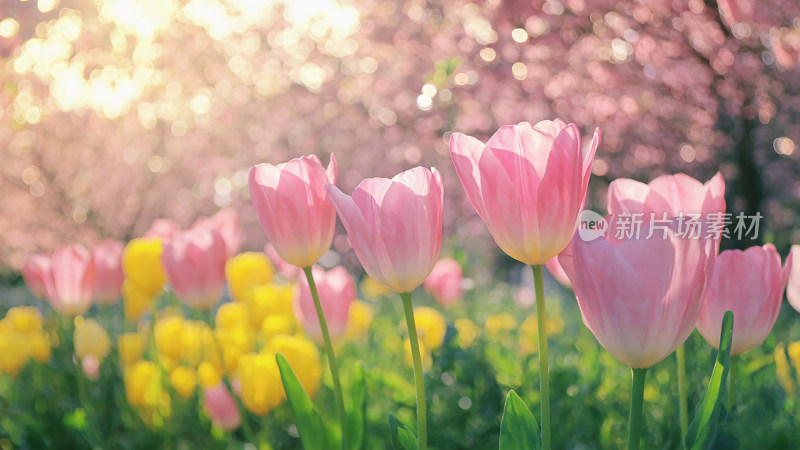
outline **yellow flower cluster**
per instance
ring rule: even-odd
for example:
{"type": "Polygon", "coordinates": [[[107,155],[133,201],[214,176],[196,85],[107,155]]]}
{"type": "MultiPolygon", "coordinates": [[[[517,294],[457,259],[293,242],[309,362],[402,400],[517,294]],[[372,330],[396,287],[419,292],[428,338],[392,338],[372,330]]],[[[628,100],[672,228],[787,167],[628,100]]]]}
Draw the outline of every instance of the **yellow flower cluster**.
{"type": "Polygon", "coordinates": [[[372,278],[367,276],[362,281],[360,284],[360,289],[363,294],[368,298],[374,299],[387,296],[393,294],[393,291],[383,285],[372,278]]]}
{"type": "MultiPolygon", "coordinates": [[[[293,311],[294,286],[273,282],[275,268],[263,253],[249,252],[232,257],[226,264],[226,279],[233,302],[222,304],[216,312],[213,329],[203,322],[187,319],[174,311],[160,311],[153,327],[154,343],[148,344],[148,329],[119,335],[118,345],[120,361],[124,368],[125,391],[129,402],[134,407],[149,411],[169,409],[169,391],[164,388],[167,382],[180,397],[189,399],[201,388],[214,387],[225,377],[239,382],[242,404],[254,414],[265,415],[284,402],[285,395],[275,357],[278,352],[284,355],[308,394],[312,396],[319,390],[322,372],[321,357],[316,345],[303,334],[293,311]],[[148,345],[152,345],[154,352],[148,360],[143,359],[148,352],[148,345]]],[[[162,251],[159,239],[139,239],[129,243],[124,256],[126,278],[124,290],[126,317],[135,321],[148,310],[163,287],[164,277],[158,257],[162,251]]],[[[441,345],[446,328],[444,320],[438,312],[422,308],[419,312],[420,339],[426,347],[437,348],[441,345]]],[[[351,305],[347,336],[355,340],[366,332],[372,320],[373,310],[368,304],[357,301],[351,305]]]]}
{"type": "MultiPolygon", "coordinates": [[[[443,343],[447,328],[446,321],[440,312],[430,307],[419,307],[414,310],[414,319],[417,331],[423,370],[427,370],[432,364],[432,358],[429,353],[441,347],[443,343]]],[[[406,338],[404,342],[406,364],[413,365],[410,339],[406,338]]]]}
{"type": "Polygon", "coordinates": [[[230,294],[233,300],[239,302],[245,302],[252,296],[254,287],[269,284],[275,274],[275,269],[267,257],[263,253],[253,252],[244,252],[228,260],[226,267],[226,278],[228,283],[230,294]]]}
{"type": "Polygon", "coordinates": [[[275,356],[278,352],[284,355],[309,396],[314,396],[320,386],[322,369],[320,359],[320,355],[314,343],[303,337],[297,336],[282,335],[274,337],[259,353],[251,353],[242,357],[239,363],[238,378],[241,383],[241,396],[244,406],[250,411],[260,416],[269,413],[285,399],[285,394],[275,356]]]}
{"type": "MultiPolygon", "coordinates": [[[[538,352],[538,323],[536,314],[531,314],[519,324],[514,316],[509,313],[501,313],[488,317],[484,325],[484,330],[488,338],[504,345],[513,347],[514,339],[517,343],[517,353],[523,357],[538,352]]],[[[552,315],[546,318],[545,326],[548,337],[562,332],[564,328],[564,321],[559,315],[552,315]]],[[[464,334],[471,334],[468,327],[464,327],[464,334]]]]}
{"type": "Polygon", "coordinates": [[[4,318],[0,320],[0,375],[6,373],[15,378],[31,358],[39,363],[49,361],[51,353],[51,344],[49,338],[43,330],[43,319],[41,313],[37,308],[28,306],[22,306],[9,309],[4,318]]]}
{"type": "MultiPolygon", "coordinates": [[[[524,320],[520,326],[517,349],[520,355],[530,355],[538,352],[538,318],[536,314],[532,314],[524,320]]],[[[561,333],[564,329],[564,321],[559,315],[550,315],[545,320],[545,329],[548,336],[550,336],[561,333]]]]}
{"type": "Polygon", "coordinates": [[[153,302],[163,289],[166,279],[161,260],[163,249],[161,238],[138,238],[130,241],[124,249],[122,262],[125,279],[122,288],[122,293],[124,304],[124,313],[127,320],[138,321],[146,311],[151,308],[153,302]]]}
{"type": "Polygon", "coordinates": [[[142,418],[151,423],[155,422],[169,416],[171,412],[171,401],[168,390],[164,388],[161,371],[157,365],[150,361],[140,360],[124,367],[124,381],[126,398],[130,406],[141,409],[142,418]]]}
{"type": "MultiPolygon", "coordinates": [[[[177,393],[184,398],[189,398],[196,392],[198,381],[202,387],[210,387],[216,385],[221,379],[224,372],[211,328],[205,322],[184,319],[181,315],[168,314],[157,321],[154,328],[155,346],[158,357],[158,361],[168,374],[170,383],[177,393]]],[[[137,334],[131,334],[130,339],[131,352],[143,348],[145,340],[140,338],[137,334]]]]}
{"type": "Polygon", "coordinates": [[[356,300],[351,303],[349,312],[348,325],[345,333],[345,337],[350,340],[357,340],[366,334],[372,321],[374,314],[371,306],[365,302],[356,300]]]}
{"type": "Polygon", "coordinates": [[[458,344],[462,349],[466,349],[470,347],[474,341],[480,334],[481,330],[472,320],[465,318],[455,319],[454,326],[457,332],[456,340],[458,344]]]}
{"type": "Polygon", "coordinates": [[[789,343],[788,347],[781,343],[777,345],[774,351],[777,378],[783,389],[788,395],[792,395],[797,392],[795,380],[791,375],[792,370],[790,366],[794,366],[794,371],[797,378],[797,385],[800,386],[800,341],[789,343]]]}

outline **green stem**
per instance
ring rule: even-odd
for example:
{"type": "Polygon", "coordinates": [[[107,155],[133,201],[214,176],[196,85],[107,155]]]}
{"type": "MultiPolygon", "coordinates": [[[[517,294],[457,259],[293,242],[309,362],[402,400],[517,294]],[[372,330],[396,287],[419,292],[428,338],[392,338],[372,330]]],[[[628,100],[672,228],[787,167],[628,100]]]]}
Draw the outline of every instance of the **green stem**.
{"type": "Polygon", "coordinates": [[[537,316],[537,325],[539,366],[541,417],[541,430],[542,446],[543,450],[551,450],[549,382],[548,351],[545,302],[543,283],[543,265],[532,265],[535,289],[537,316]]]}
{"type": "Polygon", "coordinates": [[[324,313],[313,276],[311,267],[304,267],[304,271],[312,296],[323,337],[325,349],[331,373],[333,384],[335,401],[341,426],[341,442],[343,450],[349,450],[350,448],[346,414],[338,367],[335,354],[324,313]]]}
{"type": "Polygon", "coordinates": [[[647,368],[632,368],[632,382],[630,408],[628,443],[628,450],[638,450],[640,446],[644,389],[647,368]]]}
{"type": "Polygon", "coordinates": [[[738,355],[731,355],[730,360],[730,370],[728,384],[728,410],[731,410],[735,406],[736,400],[737,385],[738,365],[738,355]]]}
{"type": "Polygon", "coordinates": [[[259,442],[253,439],[253,434],[248,419],[247,412],[241,400],[235,393],[230,380],[230,376],[221,347],[214,331],[214,323],[212,309],[214,308],[209,308],[206,312],[207,323],[210,328],[215,348],[222,367],[224,376],[222,380],[226,388],[236,403],[242,422],[243,431],[246,442],[253,444],[259,442]]]}
{"type": "Polygon", "coordinates": [[[75,329],[74,318],[67,318],[71,326],[67,332],[71,334],[70,339],[75,360],[76,374],[76,379],[78,386],[78,390],[79,400],[88,420],[87,429],[87,433],[96,444],[101,445],[101,436],[97,416],[94,412],[88,397],[88,389],[86,383],[86,376],[83,371],[82,359],[78,357],[75,351],[74,332],[75,329]]]}
{"type": "Polygon", "coordinates": [[[680,426],[682,439],[685,439],[688,431],[688,414],[687,391],[684,344],[681,344],[676,350],[678,388],[679,404],[680,426]]]}
{"type": "Polygon", "coordinates": [[[425,392],[419,344],[416,328],[411,297],[411,293],[401,293],[400,295],[402,300],[407,324],[412,355],[415,378],[416,393],[418,432],[418,444],[419,450],[427,450],[427,429],[426,406],[425,392]]]}

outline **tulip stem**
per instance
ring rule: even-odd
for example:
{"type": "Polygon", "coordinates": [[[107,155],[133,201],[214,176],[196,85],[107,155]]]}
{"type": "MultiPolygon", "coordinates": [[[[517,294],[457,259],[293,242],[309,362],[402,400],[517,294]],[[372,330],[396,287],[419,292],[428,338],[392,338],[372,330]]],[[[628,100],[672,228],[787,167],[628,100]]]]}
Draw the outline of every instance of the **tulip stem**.
{"type": "Polygon", "coordinates": [[[75,362],[79,401],[87,417],[87,434],[99,445],[101,445],[101,434],[97,417],[88,398],[88,391],[86,381],[86,376],[83,370],[82,359],[78,357],[75,347],[74,334],[75,327],[74,318],[68,318],[68,322],[72,328],[67,331],[71,336],[73,355],[75,362]]]}
{"type": "Polygon", "coordinates": [[[628,450],[638,450],[640,446],[640,441],[642,422],[643,401],[645,381],[647,368],[632,368],[632,382],[630,408],[628,442],[628,450]]]}
{"type": "Polygon", "coordinates": [[[688,431],[688,414],[687,391],[686,376],[685,357],[684,344],[682,344],[676,349],[677,369],[678,392],[679,400],[679,406],[680,426],[682,439],[685,439],[688,431]]]}
{"type": "Polygon", "coordinates": [[[532,265],[535,289],[535,294],[537,314],[537,323],[539,366],[540,396],[541,412],[541,430],[542,448],[545,450],[551,450],[550,417],[549,378],[547,333],[546,326],[546,317],[545,302],[543,282],[543,265],[532,265]]]}
{"type": "Polygon", "coordinates": [[[730,358],[730,368],[728,384],[728,410],[732,410],[735,405],[737,387],[736,385],[737,381],[738,369],[738,355],[732,355],[730,358]]]}
{"type": "Polygon", "coordinates": [[[333,347],[324,313],[313,276],[311,267],[305,267],[303,270],[307,279],[314,303],[323,337],[324,343],[333,383],[335,401],[341,426],[341,442],[343,450],[350,450],[349,437],[346,414],[338,367],[333,347]]]}
{"type": "Polygon", "coordinates": [[[408,330],[415,377],[417,412],[417,422],[418,446],[419,450],[427,450],[427,427],[426,406],[425,391],[420,351],[411,297],[411,293],[400,293],[403,304],[406,321],[408,330]]]}

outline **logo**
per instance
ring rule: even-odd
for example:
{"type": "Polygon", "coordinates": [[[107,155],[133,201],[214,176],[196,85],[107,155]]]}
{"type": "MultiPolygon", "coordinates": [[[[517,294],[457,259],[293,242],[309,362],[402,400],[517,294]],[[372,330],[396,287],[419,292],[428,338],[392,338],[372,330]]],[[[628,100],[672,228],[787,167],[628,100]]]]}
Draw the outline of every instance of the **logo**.
{"type": "Polygon", "coordinates": [[[609,229],[609,225],[606,219],[596,212],[589,210],[584,210],[579,214],[578,233],[580,238],[585,241],[591,241],[600,237],[604,237],[609,229]]]}

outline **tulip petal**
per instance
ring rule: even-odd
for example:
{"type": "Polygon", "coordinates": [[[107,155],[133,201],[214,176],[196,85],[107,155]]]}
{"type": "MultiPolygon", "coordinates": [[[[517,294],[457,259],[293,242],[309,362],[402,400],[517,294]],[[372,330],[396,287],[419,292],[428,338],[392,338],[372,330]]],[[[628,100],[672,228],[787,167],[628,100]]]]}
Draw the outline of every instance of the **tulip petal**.
{"type": "Polygon", "coordinates": [[[580,133],[575,125],[571,124],[563,128],[553,143],[545,169],[538,187],[536,213],[539,218],[537,223],[539,235],[538,239],[541,244],[537,257],[541,263],[551,259],[564,249],[574,233],[581,204],[585,195],[585,187],[583,187],[583,171],[580,138],[580,133]]]}
{"type": "Polygon", "coordinates": [[[473,207],[482,219],[486,222],[488,218],[481,189],[482,184],[479,163],[480,159],[485,147],[481,141],[470,136],[459,133],[452,133],[450,140],[450,146],[451,158],[453,162],[458,176],[469,200],[473,207]]]}
{"type": "MultiPolygon", "coordinates": [[[[328,184],[326,188],[330,199],[334,206],[345,228],[354,251],[365,270],[369,276],[383,284],[389,285],[383,277],[376,255],[379,250],[377,246],[383,246],[375,238],[371,224],[375,222],[368,222],[364,214],[353,198],[345,194],[336,186],[328,184]]],[[[366,184],[369,180],[365,180],[354,191],[354,197],[359,191],[359,195],[364,197],[360,200],[367,204],[372,201],[368,192],[370,187],[374,189],[374,183],[366,184]]],[[[371,219],[377,216],[378,212],[370,209],[371,219]]]]}

